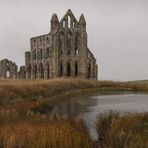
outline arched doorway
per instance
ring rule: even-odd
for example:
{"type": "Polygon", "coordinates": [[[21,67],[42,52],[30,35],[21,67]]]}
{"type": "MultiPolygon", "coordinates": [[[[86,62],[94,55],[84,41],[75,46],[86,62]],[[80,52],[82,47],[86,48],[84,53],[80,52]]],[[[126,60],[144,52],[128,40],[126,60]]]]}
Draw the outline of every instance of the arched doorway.
{"type": "Polygon", "coordinates": [[[71,76],[71,66],[69,61],[67,64],[67,69],[66,76],[69,77],[71,76]]]}
{"type": "Polygon", "coordinates": [[[33,69],[33,78],[36,79],[37,79],[37,66],[38,65],[34,64],[33,69]]]}
{"type": "Polygon", "coordinates": [[[6,79],[10,79],[10,75],[11,77],[10,72],[8,69],[6,72],[6,77],[5,75],[6,79]]]}
{"type": "Polygon", "coordinates": [[[75,65],[75,77],[79,76],[78,75],[78,62],[76,62],[75,65]]]}
{"type": "Polygon", "coordinates": [[[40,63],[39,68],[39,73],[40,79],[44,79],[44,70],[43,65],[44,64],[40,63]]]}
{"type": "Polygon", "coordinates": [[[50,79],[50,67],[49,63],[46,63],[46,78],[49,79],[50,79]]]}

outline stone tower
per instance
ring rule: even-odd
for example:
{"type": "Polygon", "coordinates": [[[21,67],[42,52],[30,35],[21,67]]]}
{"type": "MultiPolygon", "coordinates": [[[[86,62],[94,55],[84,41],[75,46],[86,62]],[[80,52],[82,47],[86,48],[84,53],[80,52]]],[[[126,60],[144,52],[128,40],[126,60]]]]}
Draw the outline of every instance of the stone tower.
{"type": "Polygon", "coordinates": [[[83,14],[80,16],[80,18],[78,22],[71,10],[68,10],[66,14],[64,16],[59,22],[59,20],[56,14],[53,14],[51,18],[51,29],[50,33],[43,35],[31,38],[30,40],[31,48],[31,52],[26,52],[25,55],[25,61],[26,77],[28,79],[47,79],[61,77],[65,77],[89,79],[97,79],[97,66],[95,57],[93,55],[87,46],[87,40],[86,23],[85,18],[83,14]]]}

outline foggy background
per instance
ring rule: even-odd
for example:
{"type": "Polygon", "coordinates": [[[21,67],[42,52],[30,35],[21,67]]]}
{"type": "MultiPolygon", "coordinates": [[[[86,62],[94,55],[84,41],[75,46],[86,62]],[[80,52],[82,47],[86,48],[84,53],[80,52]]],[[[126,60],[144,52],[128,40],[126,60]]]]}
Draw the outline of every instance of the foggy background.
{"type": "Polygon", "coordinates": [[[30,50],[30,38],[36,36],[46,34],[50,32],[50,22],[51,16],[54,12],[57,13],[59,20],[63,17],[68,9],[71,9],[78,20],[79,20],[79,17],[83,12],[86,19],[87,24],[88,42],[88,46],[94,54],[97,60],[99,70],[98,71],[98,78],[104,80],[115,80],[120,81],[135,80],[148,79],[148,0],[60,0],[0,0],[0,59],[7,58],[15,62],[19,66],[24,64],[25,57],[24,56],[24,52],[30,50]]]}

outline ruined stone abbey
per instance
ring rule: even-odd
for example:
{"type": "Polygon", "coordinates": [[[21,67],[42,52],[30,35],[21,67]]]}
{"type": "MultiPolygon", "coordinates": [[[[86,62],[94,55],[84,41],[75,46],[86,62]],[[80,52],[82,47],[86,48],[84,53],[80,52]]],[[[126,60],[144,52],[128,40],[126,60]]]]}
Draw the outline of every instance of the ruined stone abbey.
{"type": "Polygon", "coordinates": [[[90,50],[87,45],[87,40],[86,23],[83,13],[80,18],[78,22],[71,10],[68,10],[64,17],[59,21],[57,15],[53,13],[51,20],[51,29],[50,33],[43,35],[31,38],[30,43],[31,51],[25,52],[25,65],[20,67],[19,72],[17,66],[14,62],[7,60],[9,59],[4,59],[0,61],[0,78],[23,79],[49,79],[61,77],[68,78],[96,79],[97,79],[97,72],[98,70],[95,57],[90,50]]]}

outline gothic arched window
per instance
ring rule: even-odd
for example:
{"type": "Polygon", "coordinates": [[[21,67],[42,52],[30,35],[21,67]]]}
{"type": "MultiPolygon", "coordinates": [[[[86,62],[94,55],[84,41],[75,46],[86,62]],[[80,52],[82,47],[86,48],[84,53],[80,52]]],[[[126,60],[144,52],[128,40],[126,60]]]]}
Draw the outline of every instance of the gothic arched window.
{"type": "Polygon", "coordinates": [[[47,47],[46,50],[46,58],[49,58],[49,47],[47,47]]]}
{"type": "Polygon", "coordinates": [[[78,55],[79,53],[78,47],[79,45],[79,34],[77,32],[75,35],[75,55],[78,55]]]}
{"type": "Polygon", "coordinates": [[[64,51],[64,40],[65,36],[64,32],[61,32],[60,35],[60,42],[59,40],[60,44],[59,42],[60,46],[59,44],[60,48],[59,46],[61,53],[61,55],[64,51]]]}
{"type": "Polygon", "coordinates": [[[48,44],[49,42],[49,38],[47,36],[46,41],[48,44]]]}
{"type": "Polygon", "coordinates": [[[67,67],[66,76],[69,77],[71,76],[71,65],[69,61],[67,64],[67,67]]]}
{"type": "Polygon", "coordinates": [[[43,52],[41,48],[40,51],[40,56],[39,54],[41,60],[43,57],[43,52]]]}
{"type": "Polygon", "coordinates": [[[75,55],[79,55],[79,50],[77,48],[75,51],[75,55]]]}
{"type": "Polygon", "coordinates": [[[79,76],[78,75],[78,62],[76,62],[75,65],[75,77],[79,76]]]}
{"type": "Polygon", "coordinates": [[[72,45],[72,36],[71,32],[68,32],[67,39],[67,43],[68,55],[72,54],[71,53],[72,45]]]}
{"type": "Polygon", "coordinates": [[[10,79],[10,71],[8,69],[6,72],[6,77],[5,75],[6,79],[10,79]]]}
{"type": "Polygon", "coordinates": [[[49,79],[50,79],[50,64],[48,63],[46,63],[46,78],[49,79]]]}
{"type": "Polygon", "coordinates": [[[66,23],[64,19],[63,24],[63,28],[67,27],[66,26],[66,23]]]}
{"type": "Polygon", "coordinates": [[[87,78],[90,78],[91,76],[91,66],[92,65],[88,64],[87,69],[87,78]]]}
{"type": "Polygon", "coordinates": [[[39,68],[40,79],[44,79],[44,70],[43,65],[44,64],[40,63],[39,68]]]}
{"type": "Polygon", "coordinates": [[[68,28],[72,27],[71,26],[71,18],[72,17],[68,16],[68,28]]]}
{"type": "Polygon", "coordinates": [[[75,28],[75,22],[73,20],[73,28],[75,28]]]}

